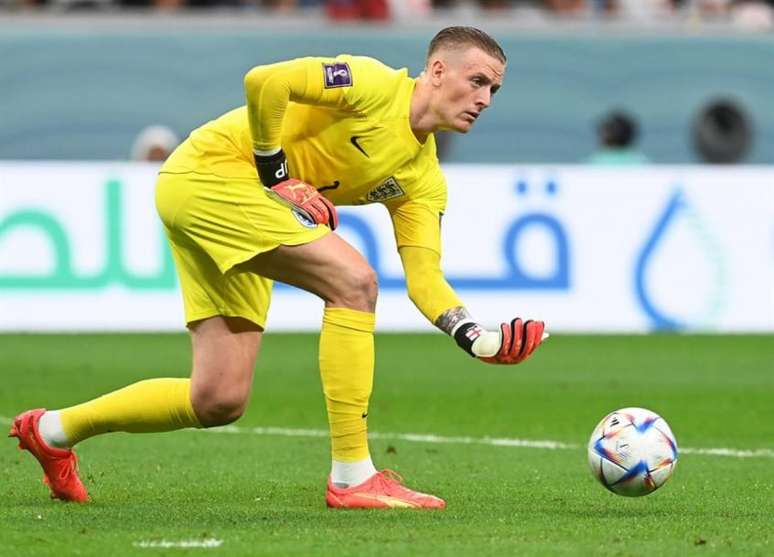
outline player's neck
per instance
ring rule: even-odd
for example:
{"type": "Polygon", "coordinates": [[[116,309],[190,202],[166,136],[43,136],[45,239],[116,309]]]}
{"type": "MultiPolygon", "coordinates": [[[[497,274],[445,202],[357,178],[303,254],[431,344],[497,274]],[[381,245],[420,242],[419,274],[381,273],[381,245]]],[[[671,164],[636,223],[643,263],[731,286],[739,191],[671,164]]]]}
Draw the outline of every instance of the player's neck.
{"type": "Polygon", "coordinates": [[[412,131],[420,143],[424,143],[430,133],[436,131],[437,127],[437,121],[431,109],[430,96],[430,84],[428,83],[424,74],[422,74],[415,80],[415,87],[411,99],[410,113],[409,118],[412,131]]]}

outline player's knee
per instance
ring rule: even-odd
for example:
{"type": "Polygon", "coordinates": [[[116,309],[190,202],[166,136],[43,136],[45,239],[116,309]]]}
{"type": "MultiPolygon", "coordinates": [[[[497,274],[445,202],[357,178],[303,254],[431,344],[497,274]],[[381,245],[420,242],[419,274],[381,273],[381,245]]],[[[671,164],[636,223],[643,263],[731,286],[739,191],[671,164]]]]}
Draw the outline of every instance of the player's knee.
{"type": "Polygon", "coordinates": [[[248,400],[248,395],[236,389],[229,390],[220,388],[202,389],[192,392],[192,404],[195,412],[202,426],[207,427],[221,426],[234,422],[242,416],[246,408],[248,400]]]}
{"type": "Polygon", "coordinates": [[[362,267],[358,272],[356,276],[356,287],[360,292],[364,299],[371,305],[375,305],[378,293],[378,278],[376,272],[372,267],[367,265],[362,267]]]}
{"type": "Polygon", "coordinates": [[[348,273],[347,280],[342,281],[343,288],[341,295],[346,306],[361,310],[370,311],[374,310],[378,293],[378,279],[375,271],[370,265],[362,265],[353,269],[348,273]]]}

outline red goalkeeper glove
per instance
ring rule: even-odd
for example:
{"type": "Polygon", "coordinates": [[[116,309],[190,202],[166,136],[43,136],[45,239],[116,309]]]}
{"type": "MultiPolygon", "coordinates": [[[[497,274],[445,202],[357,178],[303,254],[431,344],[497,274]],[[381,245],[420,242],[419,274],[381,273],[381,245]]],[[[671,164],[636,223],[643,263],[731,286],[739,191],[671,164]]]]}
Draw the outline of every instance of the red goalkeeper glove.
{"type": "Polygon", "coordinates": [[[459,346],[475,357],[487,363],[496,364],[517,364],[527,359],[548,335],[545,331],[544,322],[531,320],[524,321],[520,318],[516,318],[507,323],[502,323],[498,332],[486,331],[479,325],[470,321],[461,324],[453,331],[453,335],[459,346]]]}
{"type": "Polygon", "coordinates": [[[535,351],[542,341],[545,327],[543,321],[523,320],[517,317],[509,323],[501,323],[500,328],[500,349],[492,356],[479,358],[485,362],[495,364],[517,364],[525,360],[535,351]]]}
{"type": "Polygon", "coordinates": [[[333,231],[338,225],[338,216],[334,205],[320,194],[314,187],[298,180],[288,178],[289,173],[287,159],[282,149],[278,149],[274,153],[266,154],[254,153],[256,168],[262,183],[269,193],[280,202],[293,207],[298,211],[310,222],[314,222],[318,224],[327,224],[333,231]]]}
{"type": "Polygon", "coordinates": [[[313,186],[296,179],[289,179],[279,183],[268,189],[271,195],[281,202],[291,205],[312,222],[319,224],[326,224],[334,231],[338,225],[338,216],[334,205],[317,191],[313,186]]]}

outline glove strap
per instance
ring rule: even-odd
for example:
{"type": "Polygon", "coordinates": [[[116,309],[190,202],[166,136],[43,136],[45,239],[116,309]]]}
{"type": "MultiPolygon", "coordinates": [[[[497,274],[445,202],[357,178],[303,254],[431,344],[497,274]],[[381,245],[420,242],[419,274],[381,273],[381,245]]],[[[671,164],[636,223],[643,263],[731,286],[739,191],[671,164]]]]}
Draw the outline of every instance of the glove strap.
{"type": "Polygon", "coordinates": [[[472,349],[474,341],[485,331],[480,325],[472,321],[465,321],[458,324],[452,332],[452,335],[459,347],[460,347],[473,357],[476,357],[472,349]]]}
{"type": "Polygon", "coordinates": [[[276,153],[267,156],[254,154],[257,172],[262,183],[266,188],[270,188],[283,181],[287,180],[289,176],[287,160],[283,150],[279,149],[276,153]]]}

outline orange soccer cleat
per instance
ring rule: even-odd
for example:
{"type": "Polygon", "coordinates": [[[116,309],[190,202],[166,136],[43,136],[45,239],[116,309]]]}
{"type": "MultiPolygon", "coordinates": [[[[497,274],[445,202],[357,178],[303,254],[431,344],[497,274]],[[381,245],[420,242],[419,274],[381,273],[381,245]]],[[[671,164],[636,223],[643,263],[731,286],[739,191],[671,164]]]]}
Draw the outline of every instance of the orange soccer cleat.
{"type": "Polygon", "coordinates": [[[69,449],[61,449],[48,446],[42,439],[38,430],[38,424],[41,416],[45,413],[45,409],[34,409],[20,414],[14,419],[10,430],[9,437],[17,437],[19,441],[19,449],[29,451],[38,460],[44,471],[43,481],[51,489],[51,497],[66,501],[85,502],[89,500],[88,494],[77,473],[78,461],[74,452],[69,449]]]}
{"type": "Polygon", "coordinates": [[[366,481],[358,485],[346,488],[336,488],[329,477],[326,493],[326,502],[329,507],[338,508],[412,508],[441,509],[445,507],[445,502],[440,498],[408,489],[402,485],[402,476],[391,470],[383,470],[375,474],[366,481]]]}

